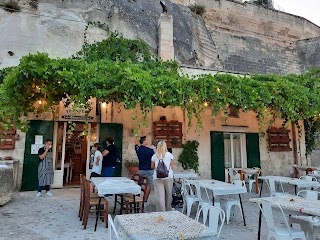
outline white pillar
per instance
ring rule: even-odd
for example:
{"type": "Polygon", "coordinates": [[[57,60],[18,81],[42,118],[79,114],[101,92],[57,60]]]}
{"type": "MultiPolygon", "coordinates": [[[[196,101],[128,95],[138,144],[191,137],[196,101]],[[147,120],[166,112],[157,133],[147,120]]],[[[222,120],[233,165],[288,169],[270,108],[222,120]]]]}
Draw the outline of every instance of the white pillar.
{"type": "Polygon", "coordinates": [[[163,60],[174,60],[174,56],[173,37],[173,17],[170,15],[166,13],[162,13],[160,16],[158,29],[159,37],[159,41],[158,56],[163,60]]]}

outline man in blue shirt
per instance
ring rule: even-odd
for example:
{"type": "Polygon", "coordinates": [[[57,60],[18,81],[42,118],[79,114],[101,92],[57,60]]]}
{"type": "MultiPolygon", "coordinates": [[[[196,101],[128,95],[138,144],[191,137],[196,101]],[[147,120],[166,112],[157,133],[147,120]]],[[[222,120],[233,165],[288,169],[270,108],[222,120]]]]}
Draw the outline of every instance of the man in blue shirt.
{"type": "Polygon", "coordinates": [[[139,141],[140,145],[135,145],[135,149],[139,160],[139,174],[143,176],[148,177],[149,181],[149,184],[145,192],[147,200],[150,193],[152,184],[153,184],[153,174],[154,170],[152,169],[151,168],[151,159],[154,154],[154,150],[152,148],[148,147],[148,143],[146,137],[147,136],[142,136],[139,141]]]}

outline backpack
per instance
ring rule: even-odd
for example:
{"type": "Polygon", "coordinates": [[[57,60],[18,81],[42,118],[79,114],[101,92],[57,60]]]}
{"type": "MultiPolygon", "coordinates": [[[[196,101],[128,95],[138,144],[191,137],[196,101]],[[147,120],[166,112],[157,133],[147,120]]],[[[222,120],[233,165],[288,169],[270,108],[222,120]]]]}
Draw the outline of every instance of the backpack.
{"type": "Polygon", "coordinates": [[[159,159],[159,162],[156,170],[157,178],[164,178],[168,177],[169,173],[169,171],[166,166],[164,162],[163,163],[163,159],[159,159]]]}

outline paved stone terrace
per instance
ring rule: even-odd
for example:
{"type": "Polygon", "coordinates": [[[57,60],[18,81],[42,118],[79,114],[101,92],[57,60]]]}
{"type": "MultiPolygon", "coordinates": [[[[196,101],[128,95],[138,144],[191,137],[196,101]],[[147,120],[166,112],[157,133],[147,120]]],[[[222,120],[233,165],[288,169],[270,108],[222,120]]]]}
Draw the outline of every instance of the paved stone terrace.
{"type": "MultiPolygon", "coordinates": [[[[54,196],[48,197],[43,194],[40,198],[35,197],[35,192],[18,192],[14,193],[12,201],[8,204],[0,208],[0,240],[18,239],[31,240],[60,239],[81,239],[86,240],[107,239],[107,230],[103,222],[99,221],[97,231],[94,232],[94,214],[90,214],[87,228],[85,231],[78,218],[79,197],[80,189],[78,188],[52,189],[54,196]]],[[[259,196],[253,193],[243,194],[243,203],[247,226],[244,226],[240,216],[240,212],[236,209],[235,218],[233,216],[229,225],[224,225],[220,239],[237,240],[246,240],[257,239],[258,219],[258,207],[253,203],[247,201],[250,198],[259,196]]],[[[150,212],[155,210],[153,191],[150,196],[149,201],[146,205],[146,211],[150,212]]],[[[262,235],[261,240],[266,239],[266,224],[263,218],[262,223],[262,235]]],[[[109,212],[112,212],[113,204],[113,197],[108,197],[110,204],[109,212]]],[[[315,228],[317,235],[317,240],[320,240],[320,228],[315,228]]],[[[293,187],[288,186],[287,190],[294,191],[293,187]]],[[[192,217],[194,217],[196,209],[194,206],[192,217]]],[[[269,193],[264,189],[265,195],[269,193]]]]}

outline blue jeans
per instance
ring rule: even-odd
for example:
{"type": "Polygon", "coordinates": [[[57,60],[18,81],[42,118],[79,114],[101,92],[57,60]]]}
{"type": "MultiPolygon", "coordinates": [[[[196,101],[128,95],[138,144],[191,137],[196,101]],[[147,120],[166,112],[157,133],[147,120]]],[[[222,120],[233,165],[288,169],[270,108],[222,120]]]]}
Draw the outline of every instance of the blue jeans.
{"type": "MultiPolygon", "coordinates": [[[[45,186],[46,192],[50,191],[50,185],[47,185],[45,186]]],[[[41,192],[42,190],[42,185],[41,187],[38,183],[38,192],[41,192]]]]}
{"type": "Polygon", "coordinates": [[[115,167],[104,167],[102,170],[102,174],[100,174],[104,177],[112,177],[113,175],[113,173],[115,169],[115,167]]]}

